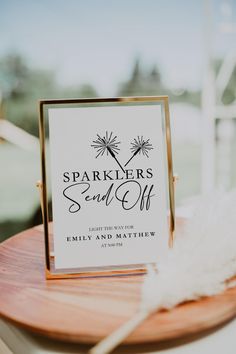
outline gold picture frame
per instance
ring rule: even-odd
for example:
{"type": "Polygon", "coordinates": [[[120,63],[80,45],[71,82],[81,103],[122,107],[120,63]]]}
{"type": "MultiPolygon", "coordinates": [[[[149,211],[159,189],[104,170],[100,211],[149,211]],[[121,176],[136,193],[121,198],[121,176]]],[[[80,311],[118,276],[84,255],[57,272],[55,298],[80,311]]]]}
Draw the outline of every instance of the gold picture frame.
{"type": "Polygon", "coordinates": [[[138,97],[127,97],[105,98],[71,99],[65,99],[39,100],[39,125],[40,143],[41,165],[41,174],[42,178],[37,184],[40,190],[40,195],[42,215],[44,228],[45,252],[45,264],[46,278],[51,279],[79,277],[98,276],[111,276],[123,274],[134,274],[146,272],[146,265],[128,267],[124,266],[111,269],[108,267],[89,269],[89,271],[83,270],[71,270],[67,269],[62,271],[56,271],[54,265],[53,234],[50,232],[49,221],[48,184],[47,179],[46,152],[46,131],[45,122],[48,108],[53,107],[67,107],[71,105],[84,105],[88,106],[111,105],[159,104],[161,104],[163,112],[165,130],[165,137],[168,183],[167,182],[169,205],[169,247],[173,246],[175,226],[175,192],[174,187],[175,177],[173,173],[172,150],[171,143],[170,118],[168,96],[142,96],[138,97]]]}

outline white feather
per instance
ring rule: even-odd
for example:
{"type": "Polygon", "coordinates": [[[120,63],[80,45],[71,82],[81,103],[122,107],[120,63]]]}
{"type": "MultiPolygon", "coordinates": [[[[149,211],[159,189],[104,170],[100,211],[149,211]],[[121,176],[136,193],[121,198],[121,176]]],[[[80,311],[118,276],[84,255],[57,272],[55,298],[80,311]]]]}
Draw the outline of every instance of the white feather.
{"type": "Polygon", "coordinates": [[[226,195],[218,194],[213,197],[208,197],[201,201],[196,209],[195,214],[186,224],[184,229],[177,234],[174,248],[170,250],[167,258],[159,261],[156,266],[158,273],[149,270],[143,285],[141,307],[153,311],[162,308],[169,309],[186,300],[195,300],[201,297],[214,295],[224,291],[227,286],[225,281],[236,275],[236,191],[226,195]]]}

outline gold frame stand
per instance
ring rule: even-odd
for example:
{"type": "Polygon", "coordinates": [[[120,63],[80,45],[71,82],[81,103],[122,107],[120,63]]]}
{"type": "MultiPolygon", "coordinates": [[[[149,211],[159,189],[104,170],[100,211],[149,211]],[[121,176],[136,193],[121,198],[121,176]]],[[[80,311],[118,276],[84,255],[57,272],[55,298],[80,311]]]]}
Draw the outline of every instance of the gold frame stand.
{"type": "Polygon", "coordinates": [[[145,97],[128,97],[106,98],[76,99],[54,100],[43,100],[39,101],[39,117],[40,139],[41,158],[42,180],[39,180],[36,185],[38,187],[40,196],[40,202],[44,227],[45,248],[46,272],[46,279],[55,279],[81,277],[104,276],[124,275],[146,273],[146,265],[139,265],[131,267],[127,266],[106,268],[101,269],[83,270],[74,270],[66,269],[66,273],[53,272],[55,255],[54,255],[52,239],[50,239],[49,228],[47,190],[46,167],[44,113],[45,106],[50,105],[85,104],[113,104],[147,103],[152,103],[159,102],[163,104],[165,119],[165,131],[167,155],[168,183],[170,212],[169,221],[169,237],[168,244],[171,249],[174,244],[175,218],[175,197],[176,183],[178,180],[178,176],[173,174],[173,169],[170,126],[170,120],[168,96],[149,96],[145,97]]]}

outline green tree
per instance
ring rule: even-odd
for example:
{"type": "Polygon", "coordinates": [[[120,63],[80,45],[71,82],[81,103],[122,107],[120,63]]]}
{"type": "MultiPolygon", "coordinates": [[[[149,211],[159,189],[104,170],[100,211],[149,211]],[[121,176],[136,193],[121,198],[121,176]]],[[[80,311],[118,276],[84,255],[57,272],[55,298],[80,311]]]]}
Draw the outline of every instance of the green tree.
{"type": "Polygon", "coordinates": [[[89,84],[78,85],[77,87],[62,87],[57,84],[55,72],[48,70],[34,69],[29,66],[24,58],[17,54],[12,54],[6,56],[0,60],[0,90],[3,94],[5,102],[5,118],[32,134],[38,136],[38,108],[37,101],[40,99],[67,98],[72,98],[93,97],[97,96],[96,90],[89,84]]]}

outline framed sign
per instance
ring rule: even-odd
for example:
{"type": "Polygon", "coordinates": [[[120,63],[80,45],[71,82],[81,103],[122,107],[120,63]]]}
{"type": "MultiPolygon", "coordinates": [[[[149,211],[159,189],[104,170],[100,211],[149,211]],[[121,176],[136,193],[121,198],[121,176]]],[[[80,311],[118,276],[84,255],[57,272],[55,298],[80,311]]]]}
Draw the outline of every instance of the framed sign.
{"type": "Polygon", "coordinates": [[[161,97],[136,97],[54,100],[43,100],[39,102],[42,176],[42,208],[45,236],[46,270],[47,279],[53,278],[77,276],[139,272],[148,264],[157,262],[159,257],[163,257],[173,241],[174,221],[174,194],[168,96],[161,97]],[[49,194],[52,200],[53,231],[49,232],[49,194]]]}

